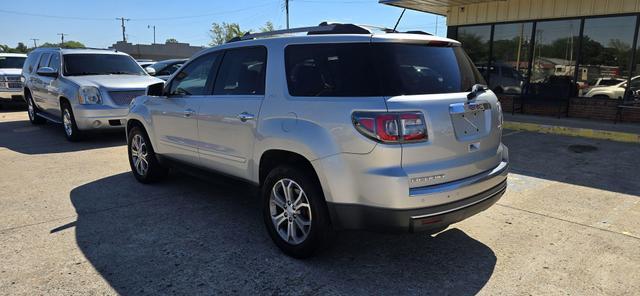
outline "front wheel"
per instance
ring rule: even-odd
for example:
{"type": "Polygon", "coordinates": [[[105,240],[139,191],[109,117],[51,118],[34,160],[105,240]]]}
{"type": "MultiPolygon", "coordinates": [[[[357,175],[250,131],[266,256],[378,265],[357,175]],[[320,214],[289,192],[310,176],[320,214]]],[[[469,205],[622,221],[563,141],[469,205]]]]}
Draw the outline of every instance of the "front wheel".
{"type": "Polygon", "coordinates": [[[139,127],[133,127],[128,134],[128,155],[131,169],[134,176],[140,183],[150,183],[158,181],[167,175],[168,171],[165,167],[160,164],[156,157],[155,152],[145,131],[139,127]]]}
{"type": "Polygon", "coordinates": [[[64,102],[61,104],[62,108],[62,113],[63,129],[66,139],[72,142],[75,142],[81,139],[81,133],[76,124],[76,123],[73,111],[69,103],[64,102]]]}
{"type": "Polygon", "coordinates": [[[37,124],[41,124],[45,123],[45,119],[41,117],[38,116],[37,113],[38,110],[34,103],[32,98],[30,94],[27,92],[25,97],[27,102],[28,110],[28,116],[31,123],[35,125],[37,124]]]}
{"type": "Polygon", "coordinates": [[[270,236],[274,242],[285,254],[297,258],[304,258],[312,256],[319,249],[327,245],[331,238],[333,232],[322,191],[316,179],[309,172],[290,166],[280,166],[271,171],[264,182],[262,192],[264,221],[270,236]]]}

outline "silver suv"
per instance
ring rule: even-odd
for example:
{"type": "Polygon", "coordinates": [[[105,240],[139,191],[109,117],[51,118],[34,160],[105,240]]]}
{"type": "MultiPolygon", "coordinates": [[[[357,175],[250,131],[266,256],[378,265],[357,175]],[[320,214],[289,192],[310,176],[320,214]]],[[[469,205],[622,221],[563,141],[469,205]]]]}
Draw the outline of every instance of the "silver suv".
{"type": "Polygon", "coordinates": [[[65,137],[72,141],[78,140],[83,132],[95,129],[124,129],[124,118],[128,112],[129,104],[133,98],[145,94],[146,86],[163,81],[148,75],[128,54],[107,50],[43,48],[30,52],[22,70],[24,97],[28,105],[29,120],[34,124],[41,124],[47,120],[62,124],[65,137]]]}
{"type": "Polygon", "coordinates": [[[423,34],[378,33],[366,27],[347,24],[324,24],[315,27],[269,33],[275,35],[304,31],[305,36],[276,36],[268,38],[263,34],[247,35],[240,40],[205,50],[195,56],[165,83],[149,86],[148,95],[134,99],[127,117],[128,154],[133,174],[138,181],[146,183],[162,179],[171,165],[185,163],[243,179],[260,186],[265,225],[274,243],[287,254],[298,258],[309,256],[329,240],[334,229],[367,229],[434,233],[488,208],[502,196],[507,187],[508,149],[501,143],[502,123],[501,107],[494,94],[481,84],[485,82],[457,41],[423,34]]]}

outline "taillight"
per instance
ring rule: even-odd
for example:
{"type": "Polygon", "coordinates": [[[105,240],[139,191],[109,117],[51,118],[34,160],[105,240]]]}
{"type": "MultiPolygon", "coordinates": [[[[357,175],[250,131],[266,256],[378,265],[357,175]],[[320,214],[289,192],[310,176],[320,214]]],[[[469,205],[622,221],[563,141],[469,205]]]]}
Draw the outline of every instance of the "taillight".
{"type": "Polygon", "coordinates": [[[383,143],[405,143],[426,141],[428,138],[426,124],[422,112],[354,112],[352,120],[355,127],[360,133],[370,138],[383,143]]]}

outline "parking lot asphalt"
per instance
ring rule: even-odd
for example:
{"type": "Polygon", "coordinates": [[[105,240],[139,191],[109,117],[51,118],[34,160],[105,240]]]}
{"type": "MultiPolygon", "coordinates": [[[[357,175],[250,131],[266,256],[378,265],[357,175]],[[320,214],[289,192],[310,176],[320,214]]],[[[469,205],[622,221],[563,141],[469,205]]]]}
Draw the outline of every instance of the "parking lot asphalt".
{"type": "Polygon", "coordinates": [[[633,295],[640,290],[640,145],[505,130],[504,141],[509,147],[512,166],[507,193],[495,206],[432,237],[424,234],[384,234],[365,232],[344,232],[337,235],[333,247],[310,259],[301,261],[284,256],[271,242],[263,226],[255,191],[246,184],[220,177],[203,178],[174,172],[162,185],[138,185],[129,171],[123,133],[93,135],[81,143],[70,143],[65,140],[58,125],[32,126],[23,111],[1,111],[0,117],[0,295],[142,294],[148,295],[171,294],[281,294],[308,295],[344,294],[527,295],[633,295]]]}

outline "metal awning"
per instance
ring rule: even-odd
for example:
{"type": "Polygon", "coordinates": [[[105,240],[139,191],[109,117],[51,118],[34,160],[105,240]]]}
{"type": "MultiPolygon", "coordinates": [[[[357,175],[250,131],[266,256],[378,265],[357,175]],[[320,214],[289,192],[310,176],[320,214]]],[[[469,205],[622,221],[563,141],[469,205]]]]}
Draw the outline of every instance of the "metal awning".
{"type": "Polygon", "coordinates": [[[379,0],[379,3],[404,8],[447,16],[450,7],[455,6],[462,6],[486,2],[490,2],[495,0],[379,0]]]}

